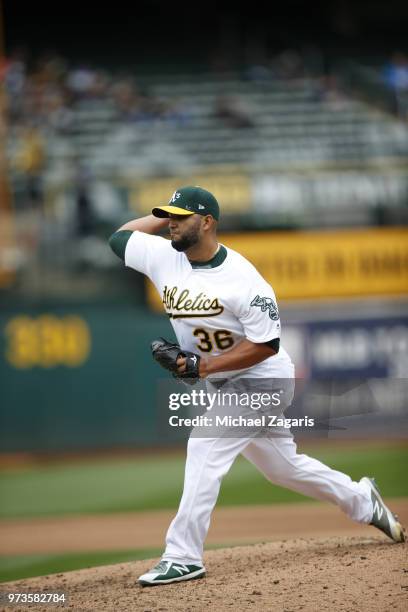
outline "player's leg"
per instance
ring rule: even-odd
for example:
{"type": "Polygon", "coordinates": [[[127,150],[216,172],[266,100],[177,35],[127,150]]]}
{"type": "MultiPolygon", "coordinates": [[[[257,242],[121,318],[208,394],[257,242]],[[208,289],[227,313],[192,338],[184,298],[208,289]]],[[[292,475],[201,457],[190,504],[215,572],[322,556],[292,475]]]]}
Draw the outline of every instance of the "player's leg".
{"type": "Polygon", "coordinates": [[[203,545],[209,527],[211,514],[218,496],[222,478],[227,473],[236,457],[251,440],[247,438],[206,438],[190,437],[187,447],[187,454],[183,493],[177,514],[170,525],[166,538],[166,550],[159,564],[146,573],[139,577],[139,583],[145,586],[149,586],[168,583],[202,577],[205,573],[205,569],[202,563],[203,545]]]}
{"type": "Polygon", "coordinates": [[[321,462],[307,455],[297,453],[297,447],[292,435],[288,432],[287,436],[256,438],[244,449],[242,454],[258,468],[271,482],[298,492],[310,497],[336,504],[353,520],[364,523],[369,523],[373,513],[373,505],[371,499],[370,489],[364,481],[355,482],[348,475],[332,469],[321,462]]]}
{"type": "Polygon", "coordinates": [[[179,559],[186,563],[198,563],[202,561],[203,545],[209,527],[211,514],[217,500],[223,476],[228,472],[237,456],[249,442],[249,439],[239,438],[197,438],[191,437],[188,443],[183,493],[178,511],[169,528],[166,538],[166,549],[163,559],[179,559]]]}
{"type": "Polygon", "coordinates": [[[304,454],[298,454],[296,445],[291,434],[283,437],[256,438],[241,453],[249,460],[272,482],[291,489],[308,496],[335,503],[353,520],[375,526],[396,542],[401,542],[405,541],[404,531],[396,516],[391,512],[382,499],[377,487],[372,479],[364,477],[358,482],[353,481],[348,475],[330,468],[319,461],[304,454]]]}

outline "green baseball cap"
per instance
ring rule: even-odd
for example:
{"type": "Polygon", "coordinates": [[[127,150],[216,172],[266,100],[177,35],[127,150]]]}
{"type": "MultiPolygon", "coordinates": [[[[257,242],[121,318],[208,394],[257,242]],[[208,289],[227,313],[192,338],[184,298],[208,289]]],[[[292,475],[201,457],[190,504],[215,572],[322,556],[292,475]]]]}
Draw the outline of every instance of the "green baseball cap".
{"type": "Polygon", "coordinates": [[[152,214],[157,217],[162,218],[169,217],[169,214],[184,215],[200,214],[201,215],[212,215],[218,222],[219,216],[219,206],[217,201],[213,194],[206,190],[198,186],[185,186],[176,190],[173,194],[168,204],[169,205],[159,206],[152,209],[152,214]]]}

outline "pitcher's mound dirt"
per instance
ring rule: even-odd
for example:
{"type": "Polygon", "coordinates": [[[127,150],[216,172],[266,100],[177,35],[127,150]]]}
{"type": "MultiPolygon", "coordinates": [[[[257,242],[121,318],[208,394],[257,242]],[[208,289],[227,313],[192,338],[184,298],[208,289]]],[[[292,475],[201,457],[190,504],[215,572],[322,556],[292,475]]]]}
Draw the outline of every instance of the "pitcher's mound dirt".
{"type": "MultiPolygon", "coordinates": [[[[313,612],[322,611],[365,612],[406,611],[408,607],[408,569],[407,546],[384,541],[380,533],[378,537],[295,539],[210,551],[204,556],[208,574],[204,579],[164,586],[143,588],[136,584],[137,576],[147,570],[155,561],[140,561],[101,567],[1,584],[1,591],[17,591],[46,592],[65,591],[69,597],[65,608],[76,611],[115,612],[139,611],[144,612],[235,611],[313,612]]],[[[62,609],[37,604],[2,608],[2,610],[32,610],[48,612],[52,609],[62,609]]]]}

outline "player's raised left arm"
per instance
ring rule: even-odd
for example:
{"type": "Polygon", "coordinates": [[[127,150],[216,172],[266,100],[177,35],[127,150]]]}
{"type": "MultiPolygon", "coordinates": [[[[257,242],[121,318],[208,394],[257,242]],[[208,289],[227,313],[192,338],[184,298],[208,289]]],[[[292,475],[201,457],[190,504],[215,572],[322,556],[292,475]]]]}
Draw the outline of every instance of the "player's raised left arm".
{"type": "Polygon", "coordinates": [[[168,226],[169,220],[168,218],[157,218],[151,214],[149,215],[132,220],[121,226],[117,231],[138,231],[149,234],[155,234],[157,233],[167,226],[168,226]]]}
{"type": "Polygon", "coordinates": [[[157,234],[168,225],[168,218],[158,218],[152,215],[148,215],[130,221],[123,225],[110,236],[109,240],[109,244],[114,253],[123,260],[125,259],[125,253],[127,244],[133,232],[137,231],[146,234],[157,234]]]}

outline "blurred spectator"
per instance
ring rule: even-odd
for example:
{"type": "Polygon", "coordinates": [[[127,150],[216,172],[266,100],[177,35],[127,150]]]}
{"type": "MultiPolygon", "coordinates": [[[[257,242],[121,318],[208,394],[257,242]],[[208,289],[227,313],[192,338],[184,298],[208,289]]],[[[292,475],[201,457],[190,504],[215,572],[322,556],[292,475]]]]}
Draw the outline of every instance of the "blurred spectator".
{"type": "Polygon", "coordinates": [[[72,110],[69,106],[63,92],[56,90],[51,90],[44,96],[43,105],[47,120],[46,121],[46,126],[53,132],[63,134],[69,134],[72,130],[74,126],[74,114],[72,110]]]}
{"type": "Polygon", "coordinates": [[[107,72],[100,70],[96,70],[94,76],[92,84],[88,92],[89,96],[93,99],[102,100],[107,98],[109,94],[110,78],[107,72]]]}
{"type": "Polygon", "coordinates": [[[23,189],[21,206],[24,208],[30,208],[41,209],[43,201],[42,174],[45,167],[45,144],[38,130],[32,126],[24,126],[19,129],[17,133],[17,141],[12,165],[17,174],[20,178],[23,189]]]}
{"type": "Polygon", "coordinates": [[[89,96],[93,90],[97,77],[96,73],[88,66],[84,65],[73,69],[69,72],[66,82],[68,87],[74,95],[74,99],[78,100],[89,96]]]}
{"type": "Polygon", "coordinates": [[[78,237],[85,237],[93,234],[95,227],[95,219],[92,202],[90,194],[91,182],[91,175],[86,167],[77,162],[76,172],[74,184],[76,212],[76,233],[78,237]]]}
{"type": "Polygon", "coordinates": [[[25,54],[23,50],[15,50],[6,61],[4,73],[4,82],[8,95],[13,98],[21,94],[24,88],[26,76],[26,65],[25,54]]]}
{"type": "Polygon", "coordinates": [[[27,70],[26,63],[26,52],[22,49],[17,49],[12,52],[9,58],[6,58],[2,67],[2,79],[4,83],[5,91],[8,101],[8,110],[9,120],[12,122],[18,121],[22,114],[23,95],[26,82],[26,74],[27,70]]]}
{"type": "Polygon", "coordinates": [[[121,78],[112,85],[110,93],[111,93],[111,97],[119,119],[125,120],[132,120],[138,108],[138,93],[132,79],[130,78],[121,78]]]}
{"type": "Polygon", "coordinates": [[[67,65],[65,60],[53,51],[48,51],[47,53],[43,54],[37,62],[35,71],[32,76],[36,81],[37,83],[41,83],[45,86],[51,84],[61,86],[65,78],[67,70],[67,65]]]}
{"type": "Polygon", "coordinates": [[[111,92],[112,97],[119,119],[126,122],[147,123],[159,122],[174,126],[183,125],[189,120],[189,113],[180,99],[157,98],[146,90],[139,90],[134,82],[132,78],[125,78],[113,85],[111,92]]]}
{"type": "Polygon", "coordinates": [[[303,60],[300,54],[293,49],[287,49],[276,56],[272,62],[272,67],[275,78],[282,80],[289,80],[301,78],[304,76],[304,69],[303,60]]]}
{"type": "Polygon", "coordinates": [[[383,76],[385,84],[392,90],[395,97],[395,112],[402,118],[408,118],[408,56],[401,52],[395,52],[392,56],[388,64],[384,67],[383,76]]]}
{"type": "Polygon", "coordinates": [[[393,55],[390,61],[386,66],[384,70],[384,78],[387,85],[397,91],[408,91],[408,58],[404,53],[396,52],[393,55]]]}
{"type": "Polygon", "coordinates": [[[322,102],[325,102],[331,111],[340,111],[348,107],[349,102],[347,97],[342,90],[338,77],[334,74],[328,74],[320,79],[321,86],[320,93],[322,102]]]}
{"type": "Polygon", "coordinates": [[[251,62],[244,70],[243,78],[254,83],[258,85],[265,85],[269,84],[272,80],[273,73],[269,67],[265,63],[261,62],[251,62]]]}
{"type": "Polygon", "coordinates": [[[250,128],[255,126],[247,110],[243,108],[242,104],[238,98],[233,96],[220,95],[216,98],[214,106],[213,116],[222,121],[227,127],[238,128],[250,128]]]}
{"type": "Polygon", "coordinates": [[[188,108],[184,104],[182,100],[178,98],[174,98],[172,99],[163,99],[159,101],[159,116],[161,121],[168,125],[176,127],[180,126],[184,126],[190,121],[190,113],[188,108]]]}
{"type": "Polygon", "coordinates": [[[158,100],[147,91],[143,90],[144,91],[139,91],[136,100],[136,104],[132,116],[133,121],[144,123],[145,122],[151,122],[160,115],[158,100]]]}

